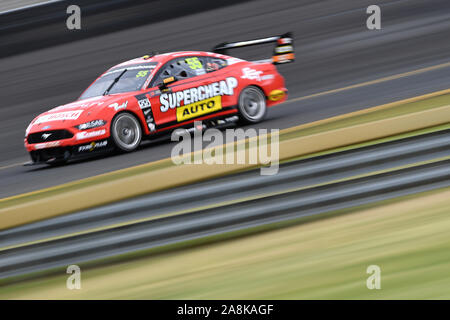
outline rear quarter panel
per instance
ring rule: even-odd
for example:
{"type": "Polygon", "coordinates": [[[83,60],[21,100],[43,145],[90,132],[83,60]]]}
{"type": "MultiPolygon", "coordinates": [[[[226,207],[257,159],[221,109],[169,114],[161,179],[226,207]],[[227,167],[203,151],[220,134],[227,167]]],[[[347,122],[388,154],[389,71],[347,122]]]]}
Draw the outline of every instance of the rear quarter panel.
{"type": "Polygon", "coordinates": [[[244,62],[231,66],[234,70],[233,73],[239,82],[238,91],[233,102],[235,104],[237,104],[237,100],[240,92],[246,87],[251,85],[259,87],[264,93],[266,97],[268,107],[284,102],[287,98],[287,90],[285,86],[285,81],[283,77],[272,63],[258,62],[244,62]]]}

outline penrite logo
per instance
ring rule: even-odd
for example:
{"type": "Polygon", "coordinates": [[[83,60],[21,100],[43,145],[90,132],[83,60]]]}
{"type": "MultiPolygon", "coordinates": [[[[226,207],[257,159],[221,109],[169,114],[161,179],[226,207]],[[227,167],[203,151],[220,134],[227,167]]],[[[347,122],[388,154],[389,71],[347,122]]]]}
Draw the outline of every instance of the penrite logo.
{"type": "Polygon", "coordinates": [[[269,100],[273,101],[277,101],[281,99],[285,96],[285,93],[281,90],[274,90],[270,92],[269,96],[269,100]]]}

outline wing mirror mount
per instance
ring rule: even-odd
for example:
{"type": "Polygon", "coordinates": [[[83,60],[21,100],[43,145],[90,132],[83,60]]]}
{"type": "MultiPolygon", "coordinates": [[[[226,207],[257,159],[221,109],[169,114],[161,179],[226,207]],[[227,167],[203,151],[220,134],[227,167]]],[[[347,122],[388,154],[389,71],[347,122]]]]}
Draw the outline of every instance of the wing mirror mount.
{"type": "Polygon", "coordinates": [[[178,79],[174,76],[169,77],[162,80],[164,81],[158,86],[161,91],[163,92],[169,90],[168,85],[173,83],[177,81],[178,79]]]}

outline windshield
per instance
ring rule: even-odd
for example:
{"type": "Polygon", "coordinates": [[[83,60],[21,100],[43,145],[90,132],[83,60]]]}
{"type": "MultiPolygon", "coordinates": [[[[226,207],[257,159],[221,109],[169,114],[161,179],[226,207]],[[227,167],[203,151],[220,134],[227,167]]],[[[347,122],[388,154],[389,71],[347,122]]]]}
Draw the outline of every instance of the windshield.
{"type": "Polygon", "coordinates": [[[137,91],[141,89],[153,69],[156,67],[157,63],[150,63],[124,66],[111,69],[94,82],[81,96],[80,100],[99,96],[107,94],[121,93],[128,92],[137,91]]]}

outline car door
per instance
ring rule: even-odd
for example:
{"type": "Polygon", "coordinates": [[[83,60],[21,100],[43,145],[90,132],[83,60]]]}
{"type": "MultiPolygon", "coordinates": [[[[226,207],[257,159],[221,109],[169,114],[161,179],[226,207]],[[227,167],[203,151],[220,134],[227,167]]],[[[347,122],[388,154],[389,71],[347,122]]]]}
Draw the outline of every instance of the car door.
{"type": "Polygon", "coordinates": [[[151,84],[152,90],[155,94],[151,98],[152,109],[157,129],[160,129],[178,126],[183,123],[188,123],[206,115],[222,111],[222,103],[221,95],[230,93],[227,89],[227,84],[224,80],[222,84],[218,75],[207,71],[207,61],[205,57],[201,56],[184,56],[173,59],[165,64],[155,76],[151,84]],[[164,80],[175,76],[176,81],[167,85],[165,89],[159,91],[158,86],[162,84],[164,80]]]}

